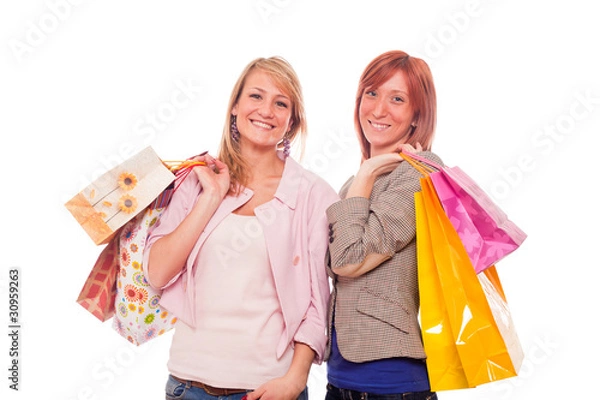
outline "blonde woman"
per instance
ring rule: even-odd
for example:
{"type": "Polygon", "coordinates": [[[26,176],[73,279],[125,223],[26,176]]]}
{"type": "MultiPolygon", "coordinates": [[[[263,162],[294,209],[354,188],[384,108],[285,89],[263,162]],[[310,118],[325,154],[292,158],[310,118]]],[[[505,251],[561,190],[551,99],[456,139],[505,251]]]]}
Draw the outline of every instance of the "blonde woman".
{"type": "Polygon", "coordinates": [[[326,342],[326,306],[330,295],[325,261],[328,239],[328,227],[325,209],[340,198],[325,181],[302,167],[288,155],[290,147],[297,139],[303,143],[306,125],[301,87],[293,68],[281,57],[255,59],[243,71],[232,91],[218,158],[205,154],[195,158],[208,164],[194,169],[175,193],[171,203],[150,235],[145,252],[144,268],[151,286],[164,290],[160,304],[178,317],[168,363],[169,377],[166,387],[166,399],[216,399],[226,395],[231,399],[307,399],[307,380],[312,363],[322,363],[326,342]]]}

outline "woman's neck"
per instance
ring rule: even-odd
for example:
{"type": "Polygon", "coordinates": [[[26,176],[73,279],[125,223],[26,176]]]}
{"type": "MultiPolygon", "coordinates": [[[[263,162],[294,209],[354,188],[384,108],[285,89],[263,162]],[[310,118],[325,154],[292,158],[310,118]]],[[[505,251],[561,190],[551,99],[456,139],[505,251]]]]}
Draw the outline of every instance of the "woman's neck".
{"type": "Polygon", "coordinates": [[[275,151],[264,152],[260,153],[246,151],[242,154],[247,163],[250,170],[248,171],[249,179],[249,183],[254,181],[280,177],[282,176],[285,163],[280,159],[275,151]]]}

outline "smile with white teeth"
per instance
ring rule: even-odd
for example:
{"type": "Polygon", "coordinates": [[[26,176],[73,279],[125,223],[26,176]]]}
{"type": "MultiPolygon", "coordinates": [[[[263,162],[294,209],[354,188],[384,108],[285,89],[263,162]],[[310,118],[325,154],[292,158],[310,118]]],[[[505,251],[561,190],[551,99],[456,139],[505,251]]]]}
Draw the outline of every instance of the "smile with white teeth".
{"type": "Polygon", "coordinates": [[[272,125],[268,124],[265,123],[260,121],[254,120],[252,120],[252,124],[262,128],[268,129],[272,129],[273,127],[272,125]]]}
{"type": "Polygon", "coordinates": [[[389,127],[391,125],[386,124],[382,124],[373,122],[374,121],[369,121],[369,122],[374,129],[378,130],[382,130],[389,127]]]}

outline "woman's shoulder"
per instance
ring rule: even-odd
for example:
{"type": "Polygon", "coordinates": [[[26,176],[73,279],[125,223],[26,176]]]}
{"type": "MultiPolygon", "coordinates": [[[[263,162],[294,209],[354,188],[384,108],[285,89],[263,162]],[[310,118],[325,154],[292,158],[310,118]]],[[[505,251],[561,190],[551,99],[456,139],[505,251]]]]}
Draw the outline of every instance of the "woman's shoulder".
{"type": "MultiPolygon", "coordinates": [[[[386,179],[389,185],[396,186],[396,185],[403,186],[407,185],[412,186],[418,183],[423,174],[410,163],[406,161],[402,161],[390,174],[388,174],[386,179]]],[[[430,162],[437,167],[442,167],[443,163],[441,159],[437,154],[430,151],[422,151],[414,154],[419,157],[430,162]]]]}
{"type": "Polygon", "coordinates": [[[436,153],[431,151],[424,151],[417,153],[417,155],[435,163],[439,165],[439,166],[443,166],[444,165],[442,160],[440,156],[436,153]]]}

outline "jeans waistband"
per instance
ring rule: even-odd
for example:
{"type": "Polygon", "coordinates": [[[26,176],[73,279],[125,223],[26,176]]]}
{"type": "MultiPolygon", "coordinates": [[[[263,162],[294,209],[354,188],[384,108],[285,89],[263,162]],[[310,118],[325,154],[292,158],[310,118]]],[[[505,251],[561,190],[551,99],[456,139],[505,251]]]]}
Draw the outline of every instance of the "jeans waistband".
{"type": "Polygon", "coordinates": [[[327,383],[327,390],[338,395],[336,397],[346,400],[369,400],[367,399],[376,400],[437,400],[437,395],[433,392],[428,391],[420,392],[411,392],[392,394],[375,394],[347,389],[342,389],[327,383]]]}
{"type": "Polygon", "coordinates": [[[200,388],[210,395],[215,396],[226,396],[234,394],[245,393],[249,391],[245,389],[231,388],[219,388],[211,386],[201,382],[191,381],[182,379],[175,376],[171,375],[174,379],[182,383],[187,384],[191,386],[200,388]]]}

